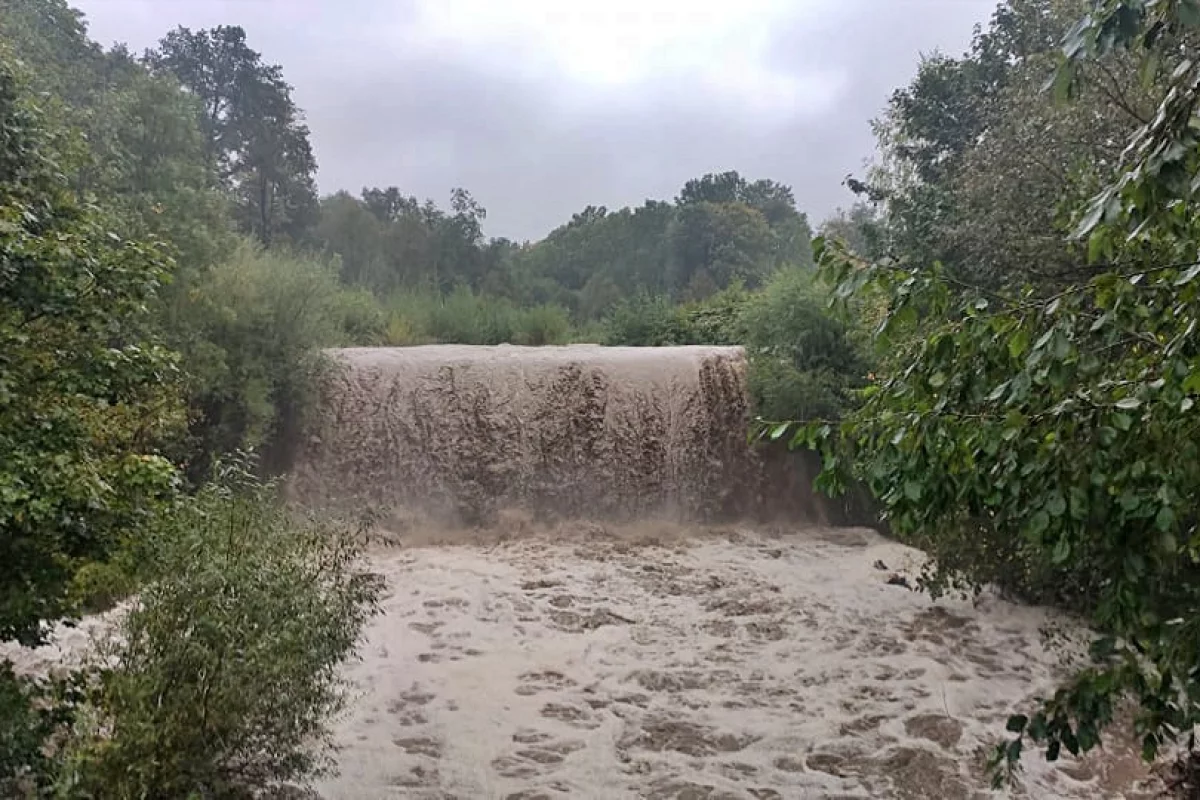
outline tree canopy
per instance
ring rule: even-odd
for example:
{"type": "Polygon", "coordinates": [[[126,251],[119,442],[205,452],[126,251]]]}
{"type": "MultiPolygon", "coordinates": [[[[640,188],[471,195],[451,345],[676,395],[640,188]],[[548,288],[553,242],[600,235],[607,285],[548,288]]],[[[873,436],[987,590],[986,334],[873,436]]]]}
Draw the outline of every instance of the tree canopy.
{"type": "Polygon", "coordinates": [[[73,611],[69,589],[76,569],[90,561],[104,560],[121,542],[122,535],[174,489],[175,471],[158,449],[181,419],[171,354],[162,347],[147,309],[172,266],[155,242],[126,238],[120,221],[90,203],[77,200],[64,170],[76,146],[71,132],[44,128],[45,115],[23,95],[7,61],[0,61],[0,248],[0,452],[0,626],[0,639],[40,642],[44,622],[73,611]]]}

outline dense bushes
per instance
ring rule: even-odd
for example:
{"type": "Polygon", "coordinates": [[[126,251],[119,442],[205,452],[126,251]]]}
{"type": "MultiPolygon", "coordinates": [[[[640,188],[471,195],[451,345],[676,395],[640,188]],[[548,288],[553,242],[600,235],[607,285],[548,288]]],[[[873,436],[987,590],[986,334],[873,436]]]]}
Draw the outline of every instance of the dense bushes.
{"type": "Polygon", "coordinates": [[[372,297],[360,290],[345,289],[339,282],[333,267],[322,260],[283,250],[266,250],[248,241],[241,244],[229,258],[190,277],[189,283],[176,293],[169,326],[187,365],[191,439],[185,451],[190,458],[189,471],[194,479],[204,478],[213,459],[240,449],[265,448],[268,468],[278,465],[289,436],[300,424],[314,394],[322,365],[319,349],[326,346],[375,343],[384,339],[385,321],[372,297]]]}
{"type": "Polygon", "coordinates": [[[749,387],[756,414],[768,419],[836,418],[849,402],[849,389],[862,383],[867,373],[866,364],[847,325],[827,311],[827,295],[815,281],[812,270],[792,268],[778,271],[761,290],[751,293],[736,285],[703,301],[680,305],[671,304],[665,297],[642,294],[620,303],[605,320],[603,343],[611,345],[654,346],[701,344],[717,345],[744,344],[749,362],[749,387]]]}
{"type": "Polygon", "coordinates": [[[95,661],[74,680],[79,690],[72,705],[50,704],[58,718],[30,710],[34,684],[0,680],[0,707],[19,711],[0,726],[0,734],[9,739],[0,752],[11,759],[23,754],[27,782],[36,779],[60,797],[184,797],[243,798],[284,782],[305,782],[326,766],[327,723],[345,699],[338,667],[352,652],[377,602],[380,580],[361,569],[359,543],[353,527],[330,520],[298,517],[277,502],[272,486],[259,484],[240,468],[223,471],[220,481],[181,503],[149,531],[139,545],[142,587],[135,603],[98,646],[95,661]],[[36,756],[47,742],[54,741],[51,761],[36,756]]]}
{"type": "Polygon", "coordinates": [[[833,316],[827,308],[827,295],[816,286],[811,270],[785,270],[776,274],[762,292],[749,299],[741,313],[740,324],[750,363],[749,381],[752,400],[759,415],[767,419],[834,419],[849,405],[851,389],[862,384],[867,374],[866,364],[855,345],[847,324],[833,316]]]}
{"type": "Polygon", "coordinates": [[[102,560],[114,549],[122,532],[140,525],[175,488],[173,466],[159,455],[161,443],[173,435],[182,419],[176,388],[175,358],[163,348],[148,310],[171,266],[157,243],[124,238],[118,221],[76,198],[59,170],[74,142],[70,136],[55,136],[43,129],[41,110],[26,102],[0,58],[0,640],[39,641],[45,621],[73,611],[68,588],[76,570],[88,561],[102,560]]]}
{"type": "Polygon", "coordinates": [[[666,346],[698,343],[689,325],[683,308],[674,304],[665,296],[642,293],[621,302],[610,312],[603,325],[603,344],[613,346],[666,346]]]}
{"type": "Polygon", "coordinates": [[[386,320],[384,340],[387,345],[397,346],[433,343],[491,345],[504,343],[535,346],[566,343],[571,337],[572,326],[568,313],[560,306],[549,304],[519,307],[503,297],[475,292],[465,287],[460,287],[446,295],[424,292],[397,292],[383,299],[386,320]]]}
{"type": "Polygon", "coordinates": [[[1089,662],[1006,724],[1012,736],[992,753],[997,779],[1010,776],[1031,743],[1051,761],[1098,748],[1124,707],[1133,707],[1131,733],[1148,761],[1174,745],[1188,775],[1200,760],[1193,733],[1200,722],[1200,464],[1200,266],[1197,261],[1200,143],[1195,134],[1200,68],[1194,57],[1200,21],[1192,5],[1109,0],[1091,4],[1005,3],[965,60],[930,59],[911,88],[897,94],[881,140],[894,173],[867,190],[887,201],[888,255],[870,263],[836,245],[817,248],[842,298],[871,297],[884,302],[878,343],[890,351],[884,372],[840,426],[801,425],[792,443],[823,446],[827,470],[818,483],[835,490],[848,475],[868,483],[898,537],[932,555],[921,584],[932,592],[991,584],[1085,615],[1095,632],[1089,662]],[[1053,58],[1062,59],[1054,85],[1075,103],[1051,106],[1041,89],[1053,58]]]}
{"type": "Polygon", "coordinates": [[[750,295],[738,283],[703,300],[682,304],[674,304],[666,296],[641,292],[616,304],[602,322],[602,343],[615,346],[661,346],[705,344],[714,345],[741,344],[745,336],[739,318],[750,295]]]}

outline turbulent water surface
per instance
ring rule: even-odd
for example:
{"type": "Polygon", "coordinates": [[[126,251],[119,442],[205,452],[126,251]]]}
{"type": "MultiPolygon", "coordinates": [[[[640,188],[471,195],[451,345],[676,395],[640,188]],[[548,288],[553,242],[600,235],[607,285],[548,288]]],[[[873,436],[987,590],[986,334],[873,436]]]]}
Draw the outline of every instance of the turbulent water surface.
{"type": "MultiPolygon", "coordinates": [[[[1004,719],[1050,685],[1077,642],[1041,611],[993,600],[937,602],[890,581],[913,567],[920,554],[860,529],[691,529],[646,523],[622,528],[577,523],[538,533],[516,526],[515,537],[386,551],[376,558],[391,587],[384,615],[375,622],[361,662],[349,669],[358,693],[351,713],[338,724],[341,774],[319,787],[330,800],[401,798],[946,798],[989,798],[982,768],[989,748],[1004,735],[1004,719]]],[[[1145,769],[1130,749],[1115,748],[1086,760],[1051,765],[1029,756],[1019,796],[1034,798],[1156,797],[1145,769]]]]}
{"type": "Polygon", "coordinates": [[[592,517],[636,518],[651,513],[694,519],[745,512],[755,500],[756,457],[746,441],[749,418],[744,353],[736,347],[611,348],[588,345],[531,348],[439,345],[407,348],[361,348],[330,351],[338,367],[329,380],[319,421],[302,443],[293,474],[294,494],[308,502],[384,503],[469,522],[490,521],[494,510],[501,507],[592,517]]]}

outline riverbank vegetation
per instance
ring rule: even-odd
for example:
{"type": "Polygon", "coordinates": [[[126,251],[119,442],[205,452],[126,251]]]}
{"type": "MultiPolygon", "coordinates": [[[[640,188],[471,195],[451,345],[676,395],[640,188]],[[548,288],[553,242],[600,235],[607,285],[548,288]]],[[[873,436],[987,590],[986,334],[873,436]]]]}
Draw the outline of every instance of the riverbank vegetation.
{"type": "Polygon", "coordinates": [[[839,424],[811,423],[791,430],[793,445],[823,448],[827,469],[820,482],[835,492],[848,477],[866,482],[881,503],[893,532],[934,556],[922,584],[932,593],[995,584],[1020,597],[1084,615],[1099,631],[1089,664],[1049,699],[1008,721],[1012,737],[994,756],[1002,780],[1027,746],[1039,746],[1050,759],[1092,750],[1109,736],[1123,702],[1134,701],[1132,731],[1148,760],[1165,751],[1179,753],[1179,791],[1195,793],[1192,729],[1200,718],[1200,588],[1195,401],[1200,385],[1197,198],[1200,143],[1195,134],[1200,88],[1195,60],[1200,13],[1195,3],[1012,1],[1001,6],[963,58],[928,58],[911,84],[897,92],[878,127],[883,158],[857,189],[882,210],[881,249],[865,258],[831,237],[817,243],[818,257],[839,298],[871,298],[887,310],[876,336],[879,378],[855,396],[859,405],[839,424]]]}

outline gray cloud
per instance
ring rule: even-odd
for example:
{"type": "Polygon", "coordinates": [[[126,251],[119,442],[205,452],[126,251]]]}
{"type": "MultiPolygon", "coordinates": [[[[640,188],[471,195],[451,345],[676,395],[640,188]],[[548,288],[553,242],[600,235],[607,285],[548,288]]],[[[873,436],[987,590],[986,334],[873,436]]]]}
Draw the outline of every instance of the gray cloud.
{"type": "Polygon", "coordinates": [[[271,61],[281,63],[307,116],[320,166],[319,184],[323,192],[395,184],[408,193],[445,202],[452,186],[466,186],[488,210],[488,234],[537,239],[587,204],[618,206],[673,196],[685,180],[710,171],[737,169],[750,177],[769,177],[793,185],[800,205],[816,221],[852,199],[840,183],[873,151],[869,120],[881,111],[891,91],[910,80],[922,52],[964,50],[974,24],[985,21],[996,0],[814,0],[776,28],[764,64],[781,75],[807,81],[825,81],[835,91],[828,109],[798,100],[791,109],[757,109],[735,95],[708,92],[687,75],[666,74],[620,89],[577,83],[551,71],[531,53],[527,68],[496,69],[496,61],[464,48],[418,41],[414,2],[362,0],[76,0],[89,19],[93,36],[105,44],[121,40],[138,49],[152,45],[169,27],[238,24],[246,28],[252,45],[271,61]]]}

